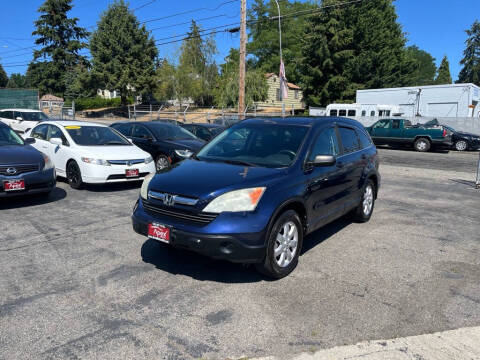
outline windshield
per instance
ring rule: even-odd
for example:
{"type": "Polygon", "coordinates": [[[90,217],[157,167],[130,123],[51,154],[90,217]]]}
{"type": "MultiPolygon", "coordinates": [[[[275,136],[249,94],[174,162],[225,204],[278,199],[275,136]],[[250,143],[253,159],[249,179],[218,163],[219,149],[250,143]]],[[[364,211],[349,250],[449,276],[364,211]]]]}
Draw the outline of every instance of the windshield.
{"type": "Polygon", "coordinates": [[[16,117],[22,117],[23,120],[28,121],[48,121],[49,119],[49,117],[42,112],[27,112],[17,113],[16,111],[15,116],[16,117]]]}
{"type": "Polygon", "coordinates": [[[9,128],[7,127],[2,126],[1,128],[0,126],[0,146],[11,145],[24,145],[24,142],[19,135],[9,128]]]}
{"type": "Polygon", "coordinates": [[[252,166],[273,167],[287,167],[292,164],[309,129],[307,126],[274,124],[255,124],[241,123],[226,130],[203,148],[197,155],[198,160],[211,161],[218,161],[242,165],[252,166]]]}
{"type": "Polygon", "coordinates": [[[92,146],[115,145],[131,145],[131,143],[125,138],[120,135],[109,127],[93,126],[65,126],[65,128],[75,143],[82,146],[92,146]]]}
{"type": "Polygon", "coordinates": [[[149,124],[149,128],[153,130],[159,139],[164,140],[179,140],[198,139],[195,135],[190,132],[182,127],[176,125],[164,124],[156,123],[158,124],[149,124]]]}

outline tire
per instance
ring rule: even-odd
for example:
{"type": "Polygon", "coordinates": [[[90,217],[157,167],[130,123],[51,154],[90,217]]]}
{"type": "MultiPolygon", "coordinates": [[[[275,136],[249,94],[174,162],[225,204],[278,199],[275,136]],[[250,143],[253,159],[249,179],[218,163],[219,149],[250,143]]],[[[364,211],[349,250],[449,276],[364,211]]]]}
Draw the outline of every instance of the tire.
{"type": "Polygon", "coordinates": [[[416,151],[423,152],[427,152],[430,150],[431,146],[430,140],[429,140],[426,138],[418,138],[414,143],[414,147],[416,151]]]}
{"type": "Polygon", "coordinates": [[[163,155],[158,155],[155,161],[156,172],[161,171],[169,168],[171,165],[169,161],[167,156],[163,155]]]}
{"type": "Polygon", "coordinates": [[[353,211],[353,219],[358,222],[363,223],[368,222],[372,215],[374,209],[376,194],[376,188],[374,182],[370,179],[368,179],[362,190],[362,196],[361,201],[357,208],[353,211]]]}
{"type": "Polygon", "coordinates": [[[466,141],[464,140],[458,140],[455,144],[455,149],[458,151],[466,151],[468,149],[468,145],[466,141]]]}
{"type": "Polygon", "coordinates": [[[67,164],[66,174],[69,185],[74,189],[81,189],[83,185],[83,182],[80,169],[76,161],[73,160],[67,164]]]}
{"type": "Polygon", "coordinates": [[[288,210],[281,215],[275,222],[268,235],[267,249],[265,258],[263,263],[256,265],[257,270],[261,273],[271,278],[278,279],[285,277],[293,271],[297,265],[303,242],[303,226],[297,213],[292,210],[288,210]],[[289,236],[284,236],[285,231],[293,233],[289,236]]]}

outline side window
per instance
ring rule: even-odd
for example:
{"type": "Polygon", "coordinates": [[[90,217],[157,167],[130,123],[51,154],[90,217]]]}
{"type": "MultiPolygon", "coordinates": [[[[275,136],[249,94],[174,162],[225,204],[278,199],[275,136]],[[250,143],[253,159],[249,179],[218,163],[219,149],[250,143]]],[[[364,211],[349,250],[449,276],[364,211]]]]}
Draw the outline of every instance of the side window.
{"type": "Polygon", "coordinates": [[[378,121],[374,126],[374,128],[383,128],[387,129],[390,128],[390,120],[380,120],[382,121],[378,121]]]}
{"type": "Polygon", "coordinates": [[[337,110],[330,110],[330,112],[329,116],[337,116],[338,114],[337,110]]]}
{"type": "Polygon", "coordinates": [[[347,154],[360,150],[360,145],[355,130],[351,129],[352,128],[339,127],[339,131],[341,139],[344,152],[344,154],[347,154]]]}
{"type": "Polygon", "coordinates": [[[51,138],[59,138],[62,140],[62,144],[65,146],[69,146],[69,144],[66,138],[63,133],[58,127],[53,125],[49,125],[49,129],[47,138],[45,139],[49,142],[51,138]]]}
{"type": "Polygon", "coordinates": [[[375,115],[375,111],[371,111],[370,114],[371,117],[374,117],[375,115]]]}
{"type": "Polygon", "coordinates": [[[2,111],[0,115],[2,118],[9,119],[13,119],[13,111],[4,111],[3,112],[2,111]]]}
{"type": "Polygon", "coordinates": [[[392,128],[395,129],[399,129],[400,127],[400,120],[393,120],[392,123],[392,128]]]}
{"type": "Polygon", "coordinates": [[[309,162],[313,162],[313,161],[317,155],[332,155],[337,156],[339,153],[339,147],[336,133],[334,128],[330,128],[321,132],[317,137],[309,155],[308,160],[309,162]]]}
{"type": "Polygon", "coordinates": [[[125,136],[129,136],[131,135],[131,131],[132,125],[128,124],[118,124],[114,126],[114,129],[118,131],[123,135],[125,136]]]}
{"type": "Polygon", "coordinates": [[[356,116],[356,110],[348,110],[348,116],[356,116]]]}
{"type": "Polygon", "coordinates": [[[360,140],[360,145],[362,149],[369,147],[372,143],[370,136],[364,131],[359,129],[356,130],[358,136],[359,142],[360,140]]]}
{"type": "Polygon", "coordinates": [[[366,110],[363,110],[361,114],[362,117],[365,117],[366,115],[366,110]]]}
{"type": "Polygon", "coordinates": [[[148,130],[143,126],[135,125],[133,130],[132,137],[141,138],[145,139],[152,138],[152,136],[148,130]]]}
{"type": "Polygon", "coordinates": [[[347,110],[339,110],[339,116],[343,116],[341,117],[347,116],[347,110]]]}
{"type": "Polygon", "coordinates": [[[31,137],[41,140],[46,140],[47,138],[48,125],[39,125],[33,129],[31,133],[31,137]]]}
{"type": "Polygon", "coordinates": [[[213,136],[212,135],[207,129],[199,127],[197,131],[197,136],[203,139],[208,139],[213,136]]]}

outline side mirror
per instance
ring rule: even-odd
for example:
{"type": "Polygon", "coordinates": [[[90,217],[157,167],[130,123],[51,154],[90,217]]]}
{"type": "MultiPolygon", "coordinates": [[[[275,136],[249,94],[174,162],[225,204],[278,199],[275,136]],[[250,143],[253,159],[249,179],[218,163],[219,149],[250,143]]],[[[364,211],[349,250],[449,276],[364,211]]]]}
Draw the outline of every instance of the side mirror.
{"type": "Polygon", "coordinates": [[[21,121],[23,121],[23,118],[21,117],[16,117],[16,120],[21,121]]]}
{"type": "Polygon", "coordinates": [[[314,160],[313,162],[313,166],[319,167],[322,166],[331,166],[335,164],[336,163],[336,159],[335,156],[331,155],[317,155],[314,160]]]}
{"type": "Polygon", "coordinates": [[[61,138],[51,138],[50,141],[50,143],[58,146],[61,146],[63,143],[61,138]]]}
{"type": "Polygon", "coordinates": [[[33,144],[37,141],[36,140],[35,138],[28,137],[30,138],[26,138],[24,141],[25,144],[28,145],[33,144]]]}

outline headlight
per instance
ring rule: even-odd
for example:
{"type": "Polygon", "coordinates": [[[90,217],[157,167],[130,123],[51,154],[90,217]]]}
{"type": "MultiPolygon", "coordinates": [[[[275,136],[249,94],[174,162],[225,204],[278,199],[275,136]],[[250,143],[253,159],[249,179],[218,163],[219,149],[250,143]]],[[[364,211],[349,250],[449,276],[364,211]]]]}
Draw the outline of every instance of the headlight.
{"type": "Polygon", "coordinates": [[[184,158],[188,158],[192,156],[193,154],[193,152],[189,150],[175,150],[175,153],[179,156],[184,158]]]}
{"type": "Polygon", "coordinates": [[[149,185],[155,174],[153,173],[151,173],[146,176],[142,184],[140,194],[143,199],[148,199],[148,189],[149,185]]]}
{"type": "Polygon", "coordinates": [[[111,166],[111,164],[107,161],[102,159],[98,159],[82,157],[81,160],[86,163],[98,165],[107,166],[111,166]]]}
{"type": "Polygon", "coordinates": [[[153,162],[153,158],[151,156],[147,157],[144,161],[145,161],[145,164],[149,164],[149,163],[153,162]]]}
{"type": "Polygon", "coordinates": [[[203,210],[205,212],[217,213],[226,212],[235,212],[252,211],[256,209],[257,205],[266,189],[265,187],[258,187],[256,188],[251,188],[232,191],[219,196],[207,205],[203,210]]]}
{"type": "Polygon", "coordinates": [[[54,164],[48,156],[44,154],[42,154],[44,159],[44,163],[45,163],[43,170],[48,170],[54,168],[54,164]]]}

